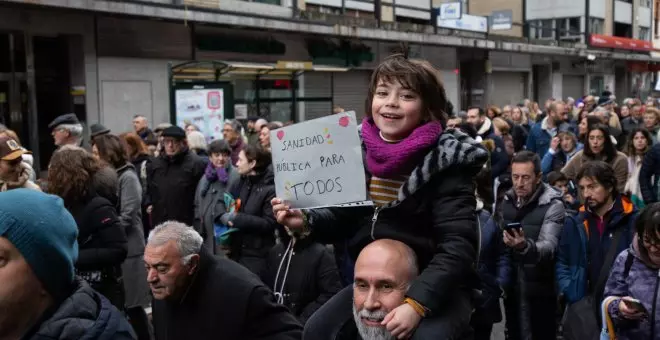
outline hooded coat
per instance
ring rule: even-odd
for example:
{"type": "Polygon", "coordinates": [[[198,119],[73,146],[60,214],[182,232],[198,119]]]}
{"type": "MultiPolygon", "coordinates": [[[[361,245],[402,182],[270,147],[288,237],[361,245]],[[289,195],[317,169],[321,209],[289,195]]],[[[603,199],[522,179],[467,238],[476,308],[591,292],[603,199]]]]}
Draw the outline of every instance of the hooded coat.
{"type": "Polygon", "coordinates": [[[104,297],[83,281],[75,281],[71,295],[63,301],[45,316],[43,321],[36,326],[24,339],[29,340],[77,340],[81,339],[110,340],[128,340],[137,339],[129,323],[117,309],[104,297]]]}

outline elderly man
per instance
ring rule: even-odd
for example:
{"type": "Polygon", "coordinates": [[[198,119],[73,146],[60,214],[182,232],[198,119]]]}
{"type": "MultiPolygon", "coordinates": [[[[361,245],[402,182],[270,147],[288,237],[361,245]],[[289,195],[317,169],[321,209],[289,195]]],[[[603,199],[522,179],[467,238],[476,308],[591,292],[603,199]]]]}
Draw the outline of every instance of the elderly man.
{"type": "Polygon", "coordinates": [[[236,166],[239,156],[240,152],[246,147],[245,143],[242,137],[242,127],[239,121],[234,120],[230,120],[225,123],[223,130],[223,138],[229,143],[232,150],[231,158],[232,162],[232,165],[236,166]]]}
{"type": "Polygon", "coordinates": [[[58,197],[27,189],[17,189],[0,193],[0,339],[57,339],[61,340],[86,339],[116,339],[121,340],[136,339],[131,327],[117,309],[107,300],[86,283],[74,277],[74,264],[78,258],[77,229],[76,222],[58,197]]]}
{"type": "Polygon", "coordinates": [[[152,215],[152,225],[156,225],[169,220],[176,220],[191,225],[194,221],[194,198],[197,185],[206,168],[206,161],[198,156],[188,148],[185,131],[176,125],[165,129],[162,134],[164,150],[147,167],[148,190],[145,198],[148,212],[152,215]]]}
{"type": "Polygon", "coordinates": [[[141,115],[135,115],[133,121],[133,125],[135,133],[139,135],[145,143],[149,146],[154,146],[158,144],[158,140],[155,134],[150,130],[148,126],[148,122],[147,118],[141,115]]]}
{"type": "Polygon", "coordinates": [[[74,113],[69,113],[60,116],[53,120],[47,127],[51,130],[55,146],[60,147],[66,145],[71,145],[80,146],[82,142],[83,131],[83,127],[77,117],[74,113]]]}
{"type": "Polygon", "coordinates": [[[202,248],[203,239],[193,228],[179,222],[169,221],[156,227],[150,234],[145,251],[144,260],[148,273],[148,280],[154,297],[153,308],[153,321],[156,340],[205,339],[241,340],[260,339],[283,340],[301,339],[301,326],[284,306],[277,304],[272,293],[257,277],[240,265],[228,259],[214,256],[202,248]]]}
{"type": "MultiPolygon", "coordinates": [[[[408,338],[411,334],[397,329],[388,329],[383,325],[390,312],[405,303],[411,303],[410,299],[405,298],[411,283],[419,274],[416,254],[411,248],[402,242],[389,239],[379,239],[366,246],[360,253],[355,264],[353,290],[344,290],[337,294],[353,295],[331,300],[319,309],[345,310],[347,313],[335,313],[332,317],[321,320],[318,315],[329,315],[325,313],[318,313],[312,316],[305,327],[303,339],[328,340],[388,340],[408,338]]],[[[433,339],[435,329],[449,327],[461,332],[459,325],[468,322],[461,317],[469,318],[471,306],[457,302],[452,308],[453,318],[431,318],[422,323],[412,335],[412,339],[433,339]]]]}

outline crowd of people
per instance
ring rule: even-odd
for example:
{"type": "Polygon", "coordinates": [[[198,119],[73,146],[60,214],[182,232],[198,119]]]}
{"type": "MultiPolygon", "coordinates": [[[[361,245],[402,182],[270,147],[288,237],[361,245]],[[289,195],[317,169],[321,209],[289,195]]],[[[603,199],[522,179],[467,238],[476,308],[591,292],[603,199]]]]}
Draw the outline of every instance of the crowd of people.
{"type": "Polygon", "coordinates": [[[178,127],[165,122],[151,129],[145,116],[135,115],[131,132],[116,133],[98,123],[90,126],[89,141],[76,114],[63,114],[49,125],[57,149],[49,161],[47,176],[38,180],[31,157],[14,132],[0,126],[0,283],[0,331],[0,339],[330,339],[335,340],[440,339],[490,339],[495,324],[506,320],[506,339],[584,339],[603,333],[614,339],[655,339],[660,331],[660,316],[656,316],[660,261],[660,113],[658,101],[627,98],[620,102],[607,91],[598,96],[547,100],[543,108],[528,99],[505,107],[472,107],[457,113],[448,99],[436,69],[430,63],[394,54],[373,71],[360,130],[370,205],[297,210],[275,194],[270,132],[286,125],[257,118],[225,121],[222,139],[210,141],[192,122],[178,127]]]}

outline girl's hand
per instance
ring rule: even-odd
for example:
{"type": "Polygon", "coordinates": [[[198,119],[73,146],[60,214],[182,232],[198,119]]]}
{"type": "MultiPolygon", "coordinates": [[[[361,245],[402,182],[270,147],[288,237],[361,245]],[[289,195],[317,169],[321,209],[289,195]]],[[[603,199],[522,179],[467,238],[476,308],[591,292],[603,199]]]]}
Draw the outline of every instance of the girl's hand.
{"type": "Polygon", "coordinates": [[[626,304],[626,300],[629,299],[633,299],[630,297],[625,297],[620,300],[619,305],[619,313],[620,311],[622,317],[626,319],[633,320],[639,320],[643,319],[646,315],[644,312],[634,308],[630,307],[626,304]]]}
{"type": "Polygon", "coordinates": [[[396,339],[407,339],[412,335],[422,318],[408,303],[404,303],[387,314],[381,323],[396,339]]]}
{"type": "Polygon", "coordinates": [[[304,220],[302,211],[297,209],[290,209],[290,207],[284,203],[284,201],[277,197],[270,200],[273,208],[273,213],[278,223],[289,228],[293,232],[300,231],[304,228],[304,220]]]}

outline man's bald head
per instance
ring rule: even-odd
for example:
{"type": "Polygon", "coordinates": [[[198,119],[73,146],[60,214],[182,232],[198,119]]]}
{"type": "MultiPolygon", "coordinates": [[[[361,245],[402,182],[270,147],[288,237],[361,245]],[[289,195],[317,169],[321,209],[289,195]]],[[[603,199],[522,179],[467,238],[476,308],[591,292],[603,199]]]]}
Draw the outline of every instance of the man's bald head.
{"type": "Polygon", "coordinates": [[[388,239],[381,239],[373,242],[366,246],[360,253],[356,262],[356,267],[359,262],[374,264],[377,263],[381,264],[385,263],[393,269],[407,269],[407,277],[408,281],[412,281],[419,273],[417,262],[417,257],[414,251],[404,243],[399,241],[388,239]]]}

